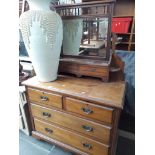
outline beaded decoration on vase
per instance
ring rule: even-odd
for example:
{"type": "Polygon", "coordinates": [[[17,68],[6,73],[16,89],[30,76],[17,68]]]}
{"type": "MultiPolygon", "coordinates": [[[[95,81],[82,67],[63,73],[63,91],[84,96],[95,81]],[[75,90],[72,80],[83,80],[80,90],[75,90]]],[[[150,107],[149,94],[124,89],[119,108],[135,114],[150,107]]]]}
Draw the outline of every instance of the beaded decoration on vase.
{"type": "Polygon", "coordinates": [[[26,46],[30,49],[30,39],[29,39],[31,35],[31,27],[32,27],[34,22],[37,22],[40,26],[41,31],[42,29],[42,35],[45,35],[47,45],[49,45],[52,49],[54,45],[56,40],[56,35],[59,29],[59,25],[60,27],[62,24],[62,22],[58,14],[54,12],[50,11],[49,11],[31,10],[29,12],[28,10],[26,14],[22,14],[20,20],[20,28],[22,32],[23,39],[26,46]],[[54,30],[56,31],[53,31],[54,30]]]}

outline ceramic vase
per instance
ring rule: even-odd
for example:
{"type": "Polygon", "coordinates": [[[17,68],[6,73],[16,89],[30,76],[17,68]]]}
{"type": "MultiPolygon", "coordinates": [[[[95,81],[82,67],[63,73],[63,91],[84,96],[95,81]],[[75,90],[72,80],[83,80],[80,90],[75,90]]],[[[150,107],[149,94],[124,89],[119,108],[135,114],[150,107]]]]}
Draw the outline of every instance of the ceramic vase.
{"type": "Polygon", "coordinates": [[[62,21],[60,17],[55,11],[51,11],[49,7],[51,1],[53,0],[27,0],[29,5],[30,9],[29,11],[23,13],[20,17],[20,27],[22,34],[23,40],[31,60],[38,79],[39,81],[46,82],[52,81],[56,80],[57,76],[58,67],[61,48],[63,36],[63,30],[62,21]]]}

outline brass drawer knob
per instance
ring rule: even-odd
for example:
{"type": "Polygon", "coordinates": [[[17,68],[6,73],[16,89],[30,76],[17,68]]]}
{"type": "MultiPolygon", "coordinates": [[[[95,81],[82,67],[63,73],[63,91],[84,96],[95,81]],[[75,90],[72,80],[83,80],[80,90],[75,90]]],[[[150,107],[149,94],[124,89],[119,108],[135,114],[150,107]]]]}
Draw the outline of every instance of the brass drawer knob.
{"type": "Polygon", "coordinates": [[[89,149],[89,150],[92,149],[92,145],[87,143],[82,143],[83,147],[89,149]]]}
{"type": "Polygon", "coordinates": [[[82,111],[86,114],[92,114],[93,112],[91,109],[87,108],[81,108],[82,111]]]}
{"type": "Polygon", "coordinates": [[[42,116],[45,117],[49,118],[50,116],[51,118],[51,114],[46,112],[42,112],[42,116]]]}
{"type": "Polygon", "coordinates": [[[43,101],[48,101],[48,97],[46,96],[40,96],[40,99],[43,101]]]}
{"type": "Polygon", "coordinates": [[[50,128],[45,128],[45,131],[49,133],[49,134],[53,133],[53,130],[49,129],[50,128]]]}
{"type": "Polygon", "coordinates": [[[90,132],[94,131],[93,130],[93,127],[88,126],[84,125],[82,125],[82,127],[85,131],[90,132]]]}

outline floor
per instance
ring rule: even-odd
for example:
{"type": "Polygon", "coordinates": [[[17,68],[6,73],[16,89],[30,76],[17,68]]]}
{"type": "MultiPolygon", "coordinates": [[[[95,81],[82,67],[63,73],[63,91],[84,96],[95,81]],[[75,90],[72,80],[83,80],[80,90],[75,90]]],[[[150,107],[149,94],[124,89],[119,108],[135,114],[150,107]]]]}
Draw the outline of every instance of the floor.
{"type": "MultiPolygon", "coordinates": [[[[25,135],[21,130],[19,133],[19,155],[74,155],[71,153],[67,152],[60,148],[56,146],[43,141],[36,140],[36,139],[30,136],[25,135]]],[[[135,145],[134,141],[130,140],[127,139],[119,136],[117,148],[117,152],[116,155],[135,155],[135,145]]]]}

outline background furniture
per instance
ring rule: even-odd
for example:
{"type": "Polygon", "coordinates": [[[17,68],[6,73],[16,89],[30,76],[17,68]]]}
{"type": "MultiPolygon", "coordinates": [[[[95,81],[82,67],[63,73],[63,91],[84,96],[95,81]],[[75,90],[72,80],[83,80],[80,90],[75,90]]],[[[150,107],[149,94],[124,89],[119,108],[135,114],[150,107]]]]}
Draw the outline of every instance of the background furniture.
{"type": "Polygon", "coordinates": [[[117,37],[121,37],[122,39],[122,41],[119,41],[119,39],[116,43],[116,50],[122,50],[131,51],[135,51],[135,17],[134,19],[135,11],[135,0],[117,0],[117,1],[114,7],[114,12],[113,17],[120,17],[118,18],[128,17],[132,18],[132,23],[130,25],[128,33],[124,33],[120,34],[121,33],[116,33],[117,37]]]}
{"type": "MultiPolygon", "coordinates": [[[[23,131],[25,134],[30,135],[30,120],[28,106],[26,97],[25,92],[26,91],[25,86],[24,87],[21,83],[25,80],[26,80],[31,77],[35,75],[34,73],[33,75],[32,68],[24,67],[27,65],[23,65],[20,61],[19,63],[19,129],[23,131]]],[[[27,64],[26,61],[25,64],[27,64]]]]}
{"type": "Polygon", "coordinates": [[[19,89],[19,129],[23,131],[26,135],[30,135],[29,123],[28,120],[29,122],[28,117],[29,113],[28,112],[27,101],[25,95],[25,88],[24,86],[20,86],[19,89]]]}
{"type": "Polygon", "coordinates": [[[135,127],[135,52],[130,52],[118,50],[117,49],[115,53],[124,61],[125,65],[124,66],[124,76],[126,83],[126,92],[125,97],[124,108],[120,118],[119,130],[120,129],[124,131],[129,133],[124,135],[128,135],[127,139],[128,137],[130,140],[130,138],[134,139],[135,127]]]}
{"type": "Polygon", "coordinates": [[[59,76],[58,80],[53,82],[45,83],[40,82],[34,77],[24,82],[26,88],[28,103],[30,110],[31,119],[32,125],[32,135],[37,138],[50,142],[65,148],[73,152],[83,155],[114,155],[117,143],[117,131],[120,113],[123,107],[123,103],[125,91],[125,82],[119,82],[106,84],[98,80],[87,78],[77,78],[66,76],[59,76]]]}
{"type": "Polygon", "coordinates": [[[129,31],[126,33],[114,33],[112,34],[116,36],[115,47],[116,45],[115,49],[118,50],[134,51],[135,51],[135,25],[134,16],[131,17],[131,16],[114,16],[116,17],[120,17],[118,18],[123,17],[130,17],[132,18],[132,24],[130,24],[129,31]]]}
{"type": "MultiPolygon", "coordinates": [[[[115,47],[116,45],[115,49],[118,50],[131,51],[135,51],[135,16],[134,18],[135,14],[135,0],[117,0],[114,6],[113,15],[113,17],[124,18],[128,17],[132,18],[132,23],[130,24],[129,31],[126,33],[117,33],[115,34],[117,38],[122,38],[121,41],[118,39],[115,44],[116,44],[115,47]]],[[[83,0],[83,2],[90,2],[95,0],[83,0]]],[[[103,1],[105,0],[101,0],[99,1],[103,1]]]]}

